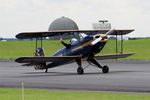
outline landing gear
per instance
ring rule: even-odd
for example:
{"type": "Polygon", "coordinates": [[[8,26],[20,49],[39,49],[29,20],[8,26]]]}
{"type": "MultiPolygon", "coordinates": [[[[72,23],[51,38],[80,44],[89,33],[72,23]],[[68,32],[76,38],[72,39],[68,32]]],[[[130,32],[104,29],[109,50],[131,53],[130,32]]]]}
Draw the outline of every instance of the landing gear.
{"type": "Polygon", "coordinates": [[[84,69],[82,67],[78,67],[77,69],[77,73],[81,75],[82,74],[84,74],[84,69]]]}
{"type": "Polygon", "coordinates": [[[94,57],[89,57],[88,60],[89,64],[92,63],[95,65],[99,68],[101,68],[103,73],[108,73],[109,71],[109,67],[107,65],[101,66],[94,57]]]}
{"type": "Polygon", "coordinates": [[[78,58],[77,60],[76,58],[76,61],[79,67],[77,69],[77,73],[81,75],[82,74],[84,74],[84,69],[82,67],[82,58],[78,58]]]}
{"type": "Polygon", "coordinates": [[[82,74],[84,74],[84,69],[82,67],[78,67],[77,69],[77,73],[81,75],[82,74]]]}
{"type": "Polygon", "coordinates": [[[45,73],[49,72],[48,71],[48,68],[46,68],[45,73]]]}
{"type": "Polygon", "coordinates": [[[109,67],[106,65],[105,64],[102,68],[102,72],[104,73],[108,73],[109,71],[109,67]]]}
{"type": "MultiPolygon", "coordinates": [[[[109,67],[107,65],[101,66],[97,61],[94,56],[92,56],[88,58],[87,61],[88,61],[90,65],[94,65],[92,64],[97,65],[95,66],[99,68],[102,69],[103,74],[104,73],[108,73],[109,71],[109,67]]],[[[77,60],[76,58],[76,61],[79,67],[77,69],[77,74],[81,74],[79,75],[84,74],[84,70],[82,66],[82,58],[78,58],[77,60]]]]}

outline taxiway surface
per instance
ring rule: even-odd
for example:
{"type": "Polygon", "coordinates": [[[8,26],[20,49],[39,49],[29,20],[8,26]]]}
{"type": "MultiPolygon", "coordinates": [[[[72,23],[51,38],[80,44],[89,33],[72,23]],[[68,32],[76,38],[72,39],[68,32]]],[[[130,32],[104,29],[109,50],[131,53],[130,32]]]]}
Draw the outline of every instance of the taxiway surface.
{"type": "MultiPolygon", "coordinates": [[[[25,88],[30,88],[51,89],[56,89],[77,90],[84,90],[105,91],[127,91],[146,92],[150,92],[150,61],[100,61],[102,65],[108,64],[109,68],[110,68],[110,72],[108,74],[104,74],[100,71],[102,70],[92,66],[90,66],[85,69],[85,74],[81,75],[76,74],[77,64],[75,63],[66,65],[51,69],[50,68],[48,73],[44,73],[44,70],[36,71],[35,71],[33,67],[24,67],[17,63],[13,61],[2,61],[1,59],[0,64],[0,87],[8,87],[6,88],[12,87],[17,88],[21,88],[21,82],[23,81],[25,85],[25,88]]],[[[84,66],[88,65],[84,62],[84,66]]]]}

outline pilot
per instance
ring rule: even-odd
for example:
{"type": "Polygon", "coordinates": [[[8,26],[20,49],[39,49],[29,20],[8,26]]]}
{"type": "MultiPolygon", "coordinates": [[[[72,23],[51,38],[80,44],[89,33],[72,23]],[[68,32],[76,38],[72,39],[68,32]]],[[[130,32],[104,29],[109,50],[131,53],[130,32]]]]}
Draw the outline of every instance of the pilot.
{"type": "Polygon", "coordinates": [[[76,38],[72,38],[70,41],[70,43],[68,44],[63,41],[60,42],[68,49],[72,46],[71,45],[75,44],[77,41],[77,39],[76,38]]]}
{"type": "Polygon", "coordinates": [[[72,38],[70,41],[71,45],[75,44],[77,41],[77,39],[76,38],[72,38]]]}

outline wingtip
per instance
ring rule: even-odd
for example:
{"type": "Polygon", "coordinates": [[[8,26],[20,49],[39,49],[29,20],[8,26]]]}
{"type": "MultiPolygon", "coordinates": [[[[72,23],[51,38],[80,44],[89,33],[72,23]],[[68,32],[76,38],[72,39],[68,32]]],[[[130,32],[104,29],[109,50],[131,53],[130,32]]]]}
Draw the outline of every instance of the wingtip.
{"type": "Polygon", "coordinates": [[[16,61],[14,62],[19,62],[19,58],[18,58],[14,60],[16,61]]]}
{"type": "Polygon", "coordinates": [[[22,39],[20,36],[21,33],[18,33],[15,37],[18,39],[22,39]]]}
{"type": "Polygon", "coordinates": [[[15,62],[21,63],[22,59],[23,58],[18,58],[14,60],[16,61],[15,62]]]}

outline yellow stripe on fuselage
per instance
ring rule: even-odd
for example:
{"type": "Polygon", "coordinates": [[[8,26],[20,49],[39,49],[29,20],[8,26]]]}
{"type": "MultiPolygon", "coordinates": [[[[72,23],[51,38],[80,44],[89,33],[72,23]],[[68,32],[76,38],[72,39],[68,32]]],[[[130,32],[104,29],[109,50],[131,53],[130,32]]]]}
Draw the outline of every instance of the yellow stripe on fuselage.
{"type": "MultiPolygon", "coordinates": [[[[70,51],[74,51],[85,47],[90,45],[95,39],[94,37],[93,39],[85,43],[80,46],[73,49],[70,51]]],[[[101,34],[100,33],[100,37],[103,38],[107,37],[107,35],[101,34]]],[[[105,40],[101,40],[100,42],[107,42],[107,39],[103,39],[105,40]]]]}
{"type": "Polygon", "coordinates": [[[91,44],[91,42],[92,42],[96,39],[94,39],[90,40],[90,41],[85,43],[80,46],[73,49],[70,51],[74,51],[85,47],[91,44]]]}

